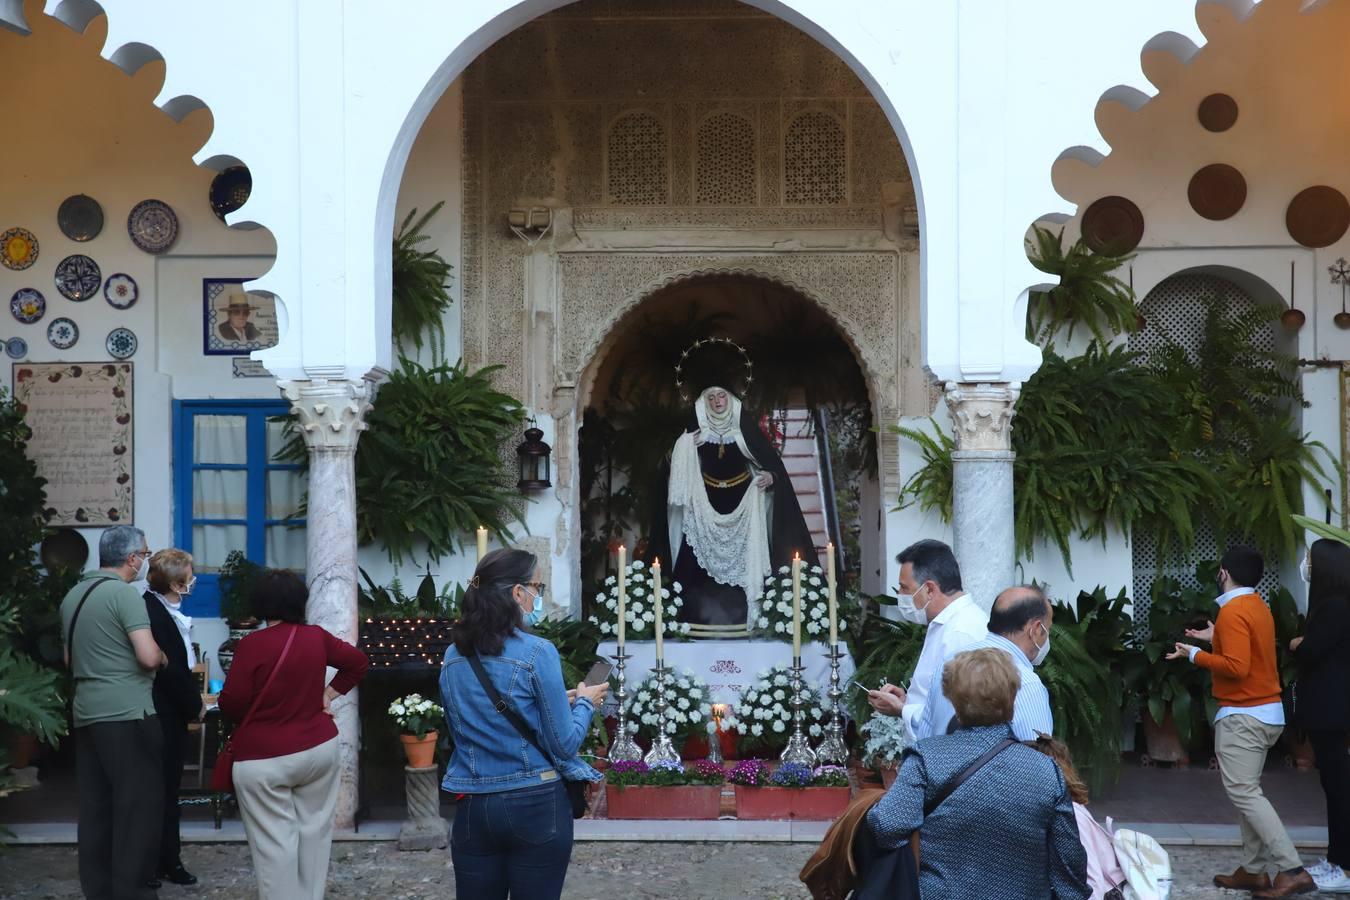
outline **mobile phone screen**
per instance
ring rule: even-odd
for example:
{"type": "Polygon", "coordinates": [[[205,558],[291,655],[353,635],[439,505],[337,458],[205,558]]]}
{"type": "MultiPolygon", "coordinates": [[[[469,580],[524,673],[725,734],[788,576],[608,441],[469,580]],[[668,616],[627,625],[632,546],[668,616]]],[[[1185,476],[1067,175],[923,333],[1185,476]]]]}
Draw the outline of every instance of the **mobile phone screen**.
{"type": "Polygon", "coordinates": [[[864,693],[868,693],[870,689],[868,689],[859,683],[855,681],[850,680],[849,685],[855,688],[864,693]]]}
{"type": "Polygon", "coordinates": [[[605,660],[601,659],[595,662],[587,673],[584,679],[584,683],[588,686],[594,686],[602,683],[607,680],[612,669],[612,664],[605,660]]]}

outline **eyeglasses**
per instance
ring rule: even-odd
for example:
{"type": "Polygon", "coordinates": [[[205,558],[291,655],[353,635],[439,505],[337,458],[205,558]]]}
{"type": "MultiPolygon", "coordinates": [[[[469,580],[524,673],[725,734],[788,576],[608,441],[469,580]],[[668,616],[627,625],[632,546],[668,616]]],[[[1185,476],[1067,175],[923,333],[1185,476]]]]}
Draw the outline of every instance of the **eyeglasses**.
{"type": "Polygon", "coordinates": [[[528,582],[526,583],[522,583],[522,586],[534,588],[537,594],[542,595],[545,591],[546,583],[542,582],[528,582]]]}

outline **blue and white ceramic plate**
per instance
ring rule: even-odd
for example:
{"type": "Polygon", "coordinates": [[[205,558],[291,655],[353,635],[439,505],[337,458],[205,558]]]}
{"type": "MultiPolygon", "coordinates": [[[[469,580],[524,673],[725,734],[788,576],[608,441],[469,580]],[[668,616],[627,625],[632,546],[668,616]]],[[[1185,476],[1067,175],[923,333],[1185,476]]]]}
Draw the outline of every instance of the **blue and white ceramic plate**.
{"type": "Polygon", "coordinates": [[[21,288],[12,295],[10,306],[11,312],[15,319],[24,324],[31,324],[37,322],[45,315],[46,303],[44,296],[34,288],[21,288]]]}
{"type": "Polygon", "coordinates": [[[103,288],[105,298],[109,304],[118,309],[128,309],[136,303],[138,298],[138,286],[134,279],[123,273],[116,273],[109,276],[103,288]]]}
{"type": "Polygon", "coordinates": [[[109,332],[105,341],[105,347],[108,353],[115,359],[127,359],[134,355],[138,348],[138,340],[135,334],[130,329],[123,327],[118,327],[109,332]]]}
{"type": "Polygon", "coordinates": [[[172,208],[162,201],[152,199],[141,202],[135,206],[129,215],[127,225],[129,235],[137,247],[148,253],[157,254],[165,252],[172,247],[178,235],[178,220],[172,208]]]}
{"type": "Polygon", "coordinates": [[[75,322],[68,318],[63,317],[53,320],[49,325],[47,331],[47,337],[52,346],[61,350],[69,349],[77,343],[79,336],[79,329],[75,322]]]}
{"type": "Polygon", "coordinates": [[[55,283],[61,294],[72,301],[82,302],[97,294],[102,282],[102,276],[99,266],[91,257],[81,254],[75,254],[67,257],[58,264],[55,274],[55,283]]]}
{"type": "Polygon", "coordinates": [[[21,359],[27,355],[28,351],[28,346],[26,341],[20,337],[14,337],[5,342],[5,351],[12,359],[21,359]]]}

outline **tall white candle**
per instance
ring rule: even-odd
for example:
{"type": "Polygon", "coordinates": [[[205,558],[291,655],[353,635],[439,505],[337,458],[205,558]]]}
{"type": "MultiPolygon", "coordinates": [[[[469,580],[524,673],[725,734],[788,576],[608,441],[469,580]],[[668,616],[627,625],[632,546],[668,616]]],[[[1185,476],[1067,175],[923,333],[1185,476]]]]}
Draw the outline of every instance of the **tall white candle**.
{"type": "Polygon", "coordinates": [[[620,652],[622,652],[625,642],[626,632],[626,548],[621,544],[618,550],[618,570],[617,643],[620,652]]]}
{"type": "Polygon", "coordinates": [[[829,640],[832,650],[838,641],[837,606],[836,577],[836,569],[834,545],[830,542],[827,546],[827,578],[829,622],[829,640]]]}
{"type": "Polygon", "coordinates": [[[793,655],[794,659],[800,658],[801,654],[801,560],[799,554],[794,554],[791,571],[792,584],[793,638],[793,655]]]}
{"type": "Polygon", "coordinates": [[[477,560],[481,561],[487,553],[488,530],[485,527],[479,526],[476,533],[477,539],[477,560]]]}
{"type": "Polygon", "coordinates": [[[663,606],[661,580],[661,570],[659,558],[653,561],[651,572],[652,601],[655,612],[655,647],[658,664],[662,663],[664,659],[663,627],[662,614],[663,606]]]}

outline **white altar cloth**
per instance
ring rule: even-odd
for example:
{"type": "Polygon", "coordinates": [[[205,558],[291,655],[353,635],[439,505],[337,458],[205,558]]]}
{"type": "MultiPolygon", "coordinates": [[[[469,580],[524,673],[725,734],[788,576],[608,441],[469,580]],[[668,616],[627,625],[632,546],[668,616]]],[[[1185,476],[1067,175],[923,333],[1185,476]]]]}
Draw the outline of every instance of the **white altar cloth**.
{"type": "MultiPolygon", "coordinates": [[[[708,684],[712,695],[712,702],[733,704],[738,702],[741,692],[754,684],[762,671],[777,665],[791,665],[791,643],[775,641],[738,639],[730,640],[665,641],[666,663],[679,671],[688,670],[708,684]]],[[[655,663],[655,641],[627,641],[626,648],[631,657],[627,662],[626,680],[630,690],[646,679],[655,663]]],[[[802,645],[805,682],[819,690],[828,689],[830,666],[825,644],[814,642],[802,645]]],[[[841,689],[847,690],[847,682],[855,671],[853,662],[846,648],[840,663],[841,689]]],[[[599,643],[597,654],[613,662],[618,647],[614,640],[599,643]]]]}

